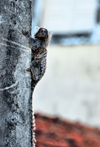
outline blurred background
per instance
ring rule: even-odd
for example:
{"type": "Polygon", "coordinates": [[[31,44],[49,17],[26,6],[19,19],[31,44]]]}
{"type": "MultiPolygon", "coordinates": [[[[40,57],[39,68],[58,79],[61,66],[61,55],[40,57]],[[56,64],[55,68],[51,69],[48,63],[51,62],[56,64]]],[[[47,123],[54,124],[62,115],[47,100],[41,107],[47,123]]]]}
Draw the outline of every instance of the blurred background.
{"type": "Polygon", "coordinates": [[[46,28],[53,33],[53,36],[50,44],[48,48],[47,65],[47,69],[45,75],[42,79],[37,85],[34,92],[34,111],[42,113],[46,115],[55,116],[69,120],[73,122],[81,122],[88,125],[95,126],[100,128],[100,0],[33,0],[33,15],[32,30],[35,25],[46,28]]]}

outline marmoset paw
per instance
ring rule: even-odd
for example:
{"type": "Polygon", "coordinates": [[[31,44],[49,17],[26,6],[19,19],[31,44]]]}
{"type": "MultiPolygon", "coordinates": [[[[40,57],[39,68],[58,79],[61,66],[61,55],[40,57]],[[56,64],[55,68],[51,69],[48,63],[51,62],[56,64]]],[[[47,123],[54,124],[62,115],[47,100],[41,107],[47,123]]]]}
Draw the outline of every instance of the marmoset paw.
{"type": "Polygon", "coordinates": [[[26,31],[22,30],[22,34],[26,36],[29,34],[28,31],[26,31]]]}
{"type": "Polygon", "coordinates": [[[38,60],[33,60],[31,64],[31,66],[38,67],[40,65],[40,61],[38,60]]]}
{"type": "Polygon", "coordinates": [[[27,72],[31,72],[31,69],[29,68],[26,69],[27,72]]]}

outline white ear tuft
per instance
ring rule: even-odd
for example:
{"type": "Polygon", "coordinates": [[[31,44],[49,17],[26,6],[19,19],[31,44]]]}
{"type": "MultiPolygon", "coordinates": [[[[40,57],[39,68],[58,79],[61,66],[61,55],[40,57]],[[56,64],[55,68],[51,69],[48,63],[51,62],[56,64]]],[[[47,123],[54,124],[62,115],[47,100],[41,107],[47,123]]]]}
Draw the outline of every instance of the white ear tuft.
{"type": "Polygon", "coordinates": [[[41,27],[35,26],[33,31],[33,35],[35,35],[38,31],[40,28],[41,27]]]}
{"type": "Polygon", "coordinates": [[[51,40],[53,32],[52,34],[52,32],[48,32],[49,40],[51,40]]]}

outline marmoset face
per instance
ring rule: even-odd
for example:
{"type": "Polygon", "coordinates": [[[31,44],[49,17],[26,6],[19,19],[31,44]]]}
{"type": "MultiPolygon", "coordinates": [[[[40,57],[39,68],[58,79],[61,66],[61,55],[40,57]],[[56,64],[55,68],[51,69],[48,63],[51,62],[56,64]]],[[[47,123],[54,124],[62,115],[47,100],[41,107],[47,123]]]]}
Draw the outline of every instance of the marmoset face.
{"type": "Polygon", "coordinates": [[[35,38],[38,38],[43,39],[41,38],[47,39],[48,37],[48,33],[47,29],[43,28],[40,28],[38,32],[35,34],[35,38]]]}

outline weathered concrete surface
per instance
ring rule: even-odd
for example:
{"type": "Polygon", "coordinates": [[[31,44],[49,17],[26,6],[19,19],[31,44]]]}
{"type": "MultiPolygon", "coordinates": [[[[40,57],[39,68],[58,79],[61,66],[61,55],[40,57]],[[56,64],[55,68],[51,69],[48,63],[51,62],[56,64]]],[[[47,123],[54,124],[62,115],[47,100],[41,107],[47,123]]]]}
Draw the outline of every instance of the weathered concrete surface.
{"type": "Polygon", "coordinates": [[[31,4],[29,0],[0,0],[0,147],[31,147],[31,93],[31,77],[29,73],[25,70],[29,67],[29,65],[31,58],[31,52],[29,48],[28,49],[28,44],[25,37],[22,34],[22,29],[24,29],[30,31],[31,27],[31,4]]]}
{"type": "Polygon", "coordinates": [[[63,117],[67,119],[69,119],[73,121],[80,121],[90,125],[96,126],[100,127],[100,45],[83,45],[81,46],[50,46],[48,50],[47,66],[47,70],[45,75],[41,81],[37,86],[34,93],[34,108],[35,112],[37,111],[42,112],[46,114],[63,117]]]}

